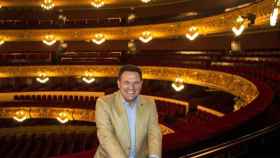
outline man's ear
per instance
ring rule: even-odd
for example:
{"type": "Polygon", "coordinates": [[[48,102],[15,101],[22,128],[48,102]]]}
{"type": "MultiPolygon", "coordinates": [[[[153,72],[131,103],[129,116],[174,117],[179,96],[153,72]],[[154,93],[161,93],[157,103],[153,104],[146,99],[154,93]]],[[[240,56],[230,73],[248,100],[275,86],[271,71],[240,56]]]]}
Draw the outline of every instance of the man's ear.
{"type": "Polygon", "coordinates": [[[120,82],[118,78],[117,83],[119,90],[120,88],[120,82]]]}

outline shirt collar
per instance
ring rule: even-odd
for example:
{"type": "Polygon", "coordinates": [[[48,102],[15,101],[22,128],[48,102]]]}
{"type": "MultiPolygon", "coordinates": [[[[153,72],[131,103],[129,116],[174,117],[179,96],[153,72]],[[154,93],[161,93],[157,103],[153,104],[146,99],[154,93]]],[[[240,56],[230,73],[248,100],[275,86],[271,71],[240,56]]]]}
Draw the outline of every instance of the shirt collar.
{"type": "Polygon", "coordinates": [[[131,107],[135,107],[135,104],[136,106],[139,101],[139,96],[138,96],[130,103],[125,100],[121,94],[121,100],[124,106],[125,105],[134,105],[131,107]]]}

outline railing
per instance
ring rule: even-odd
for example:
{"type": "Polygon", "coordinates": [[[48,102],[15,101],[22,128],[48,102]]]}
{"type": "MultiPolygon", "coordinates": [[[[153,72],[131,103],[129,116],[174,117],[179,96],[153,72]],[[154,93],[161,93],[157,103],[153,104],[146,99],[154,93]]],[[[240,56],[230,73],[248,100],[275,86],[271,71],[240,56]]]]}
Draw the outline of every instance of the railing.
{"type": "Polygon", "coordinates": [[[253,140],[270,133],[278,129],[280,129],[280,122],[278,122],[274,124],[264,128],[251,133],[226,142],[216,145],[203,149],[197,151],[180,157],[181,158],[197,158],[208,157],[213,154],[220,152],[224,152],[228,151],[235,146],[245,143],[247,143],[252,140],[253,140]]]}

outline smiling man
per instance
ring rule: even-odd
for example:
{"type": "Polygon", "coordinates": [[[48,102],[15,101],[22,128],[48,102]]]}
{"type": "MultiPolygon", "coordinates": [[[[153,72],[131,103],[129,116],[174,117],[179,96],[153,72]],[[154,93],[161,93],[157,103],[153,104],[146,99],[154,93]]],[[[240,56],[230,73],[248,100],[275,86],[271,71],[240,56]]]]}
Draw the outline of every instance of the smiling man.
{"type": "Polygon", "coordinates": [[[161,158],[161,151],[162,137],[158,121],[158,116],[154,100],[150,98],[140,95],[143,81],[142,78],[142,73],[139,67],[132,65],[126,65],[121,67],[119,73],[117,82],[119,90],[112,94],[101,97],[97,100],[96,107],[96,122],[98,139],[100,144],[95,154],[95,158],[161,158]]]}

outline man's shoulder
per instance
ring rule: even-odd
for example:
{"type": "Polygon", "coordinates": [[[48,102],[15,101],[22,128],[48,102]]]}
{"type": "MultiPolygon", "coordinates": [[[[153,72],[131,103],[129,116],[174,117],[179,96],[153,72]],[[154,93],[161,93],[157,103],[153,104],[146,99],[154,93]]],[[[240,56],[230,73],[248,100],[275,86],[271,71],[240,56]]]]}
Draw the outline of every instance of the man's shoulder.
{"type": "Polygon", "coordinates": [[[147,105],[151,104],[154,104],[154,99],[152,97],[144,95],[140,95],[141,101],[143,104],[149,104],[147,105]]]}
{"type": "Polygon", "coordinates": [[[110,94],[109,94],[99,97],[98,100],[99,101],[107,103],[113,102],[114,101],[116,96],[117,96],[117,92],[115,92],[110,94]]]}

